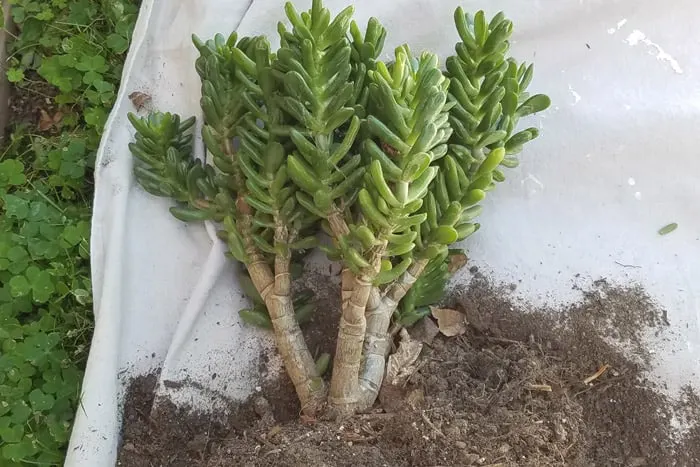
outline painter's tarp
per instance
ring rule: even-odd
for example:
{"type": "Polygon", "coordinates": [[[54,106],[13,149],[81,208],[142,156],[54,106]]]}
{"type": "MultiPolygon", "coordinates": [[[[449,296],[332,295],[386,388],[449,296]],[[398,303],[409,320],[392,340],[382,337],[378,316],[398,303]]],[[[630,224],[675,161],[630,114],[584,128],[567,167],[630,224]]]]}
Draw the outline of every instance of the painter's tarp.
{"type": "MultiPolygon", "coordinates": [[[[531,125],[541,128],[541,137],[527,146],[519,168],[508,172],[509,179],[488,199],[480,232],[468,240],[469,260],[497,281],[519,281],[518,294],[532,302],[563,303],[580,298],[571,281],[582,285],[601,276],[616,284],[638,282],[667,309],[669,319],[683,339],[659,345],[657,376],[665,379],[671,391],[688,382],[698,367],[700,297],[700,162],[697,131],[700,126],[700,56],[695,23],[700,5],[690,0],[672,0],[662,3],[651,0],[544,0],[528,2],[502,0],[459,2],[467,10],[486,9],[490,15],[502,10],[515,22],[512,53],[520,60],[535,61],[534,91],[549,94],[554,102],[549,110],[530,118],[531,125]],[[658,236],[658,228],[675,221],[680,227],[670,235],[658,236]]],[[[151,108],[199,116],[199,81],[193,65],[196,54],[190,38],[192,32],[204,38],[238,29],[242,35],[266,34],[276,43],[276,23],[283,19],[282,1],[235,2],[219,0],[186,1],[144,0],[116,105],[110,117],[98,156],[92,242],[92,258],[96,327],[66,466],[109,466],[115,463],[120,427],[120,405],[128,378],[162,368],[161,381],[176,381],[181,390],[166,392],[175,402],[208,410],[249,395],[259,383],[258,357],[272,345],[266,334],[242,325],[236,313],[245,303],[211,226],[182,224],[168,214],[169,201],[149,196],[133,182],[131,157],[127,146],[134,136],[125,114],[135,110],[127,95],[135,91],[151,95],[151,108]]],[[[438,0],[362,1],[353,2],[359,24],[376,15],[389,30],[385,59],[396,44],[409,43],[414,51],[429,49],[447,57],[458,38],[451,19],[456,4],[438,0]]],[[[348,2],[330,0],[324,3],[337,14],[348,2]]],[[[471,277],[465,270],[456,281],[467,282],[471,277]]],[[[307,9],[311,1],[298,0],[297,7],[307,9]]],[[[204,151],[198,141],[198,158],[204,151]]]]}

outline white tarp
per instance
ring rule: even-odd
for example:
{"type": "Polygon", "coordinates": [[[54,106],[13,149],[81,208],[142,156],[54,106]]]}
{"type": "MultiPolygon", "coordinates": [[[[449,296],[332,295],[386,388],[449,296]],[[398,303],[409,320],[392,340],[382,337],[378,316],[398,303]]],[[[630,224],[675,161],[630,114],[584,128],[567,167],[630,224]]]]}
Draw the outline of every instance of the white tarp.
{"type": "MultiPolygon", "coordinates": [[[[571,281],[583,285],[602,276],[615,283],[639,282],[668,312],[668,318],[682,339],[659,346],[657,376],[670,382],[671,390],[696,378],[700,341],[700,160],[697,131],[700,126],[700,56],[696,39],[696,18],[700,8],[693,0],[597,0],[535,0],[528,2],[495,0],[459,2],[466,10],[504,11],[515,23],[512,52],[518,59],[536,62],[533,90],[551,95],[553,107],[530,120],[541,128],[541,137],[526,147],[520,168],[508,172],[509,178],[488,200],[480,231],[467,244],[471,261],[498,281],[522,281],[517,293],[530,302],[563,303],[580,298],[571,281]],[[680,228],[668,236],[658,236],[658,228],[675,221],[680,228]]],[[[265,34],[276,40],[276,22],[283,19],[283,0],[224,1],[220,0],[184,1],[143,0],[116,107],[110,117],[98,156],[92,240],[92,258],[96,327],[66,466],[114,466],[120,429],[120,403],[128,378],[163,367],[163,379],[188,382],[187,390],[169,394],[177,401],[207,408],[223,399],[246,397],[259,382],[257,358],[271,343],[261,332],[241,326],[236,311],[244,305],[230,265],[224,259],[218,243],[204,226],[179,223],[168,212],[169,201],[149,196],[133,182],[131,156],[127,148],[133,134],[125,115],[134,109],[127,96],[135,90],[152,95],[152,108],[199,116],[199,81],[193,66],[196,53],[190,39],[192,32],[204,38],[238,29],[242,35],[265,34]]],[[[457,2],[421,0],[355,1],[356,19],[363,25],[369,16],[377,16],[389,31],[385,54],[406,41],[415,50],[432,49],[444,57],[452,53],[457,37],[451,17],[457,2]]],[[[327,0],[326,5],[336,14],[348,1],[327,0]]],[[[311,0],[297,0],[298,8],[308,8],[311,0]]],[[[469,281],[468,271],[457,280],[469,281]]]]}

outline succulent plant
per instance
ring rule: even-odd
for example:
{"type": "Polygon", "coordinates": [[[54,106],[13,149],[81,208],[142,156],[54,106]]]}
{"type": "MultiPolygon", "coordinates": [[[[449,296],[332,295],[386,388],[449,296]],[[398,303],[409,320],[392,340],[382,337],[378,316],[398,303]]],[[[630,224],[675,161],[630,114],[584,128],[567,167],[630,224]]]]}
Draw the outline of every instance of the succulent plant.
{"type": "Polygon", "coordinates": [[[273,52],[266,37],[217,36],[206,42],[193,38],[200,55],[195,65],[201,79],[202,135],[213,165],[191,158],[193,120],[166,113],[156,113],[144,118],[129,116],[137,132],[131,147],[136,180],[150,193],[175,199],[172,215],[183,221],[212,221],[221,226],[220,236],[227,244],[231,258],[246,266],[239,283],[254,305],[239,313],[245,322],[273,330],[280,353],[306,413],[314,414],[327,405],[338,416],[369,408],[376,401],[390,347],[389,326],[410,326],[427,314],[428,306],[441,298],[451,275],[448,267],[454,244],[479,231],[480,201],[505,178],[504,169],[517,166],[517,155],[526,143],[539,136],[536,128],[516,130],[520,119],[549,107],[549,97],[526,93],[533,76],[533,65],[521,64],[507,56],[513,25],[501,12],[488,22],[481,11],[472,16],[457,8],[455,22],[460,39],[443,72],[437,55],[429,52],[414,54],[406,44],[397,48],[389,64],[379,59],[387,32],[375,18],[370,19],[364,31],[352,20],[352,6],[333,17],[320,0],[314,0],[310,10],[299,13],[290,2],[284,6],[291,28],[279,23],[280,48],[273,52]],[[313,310],[312,299],[306,292],[293,297],[291,283],[305,252],[321,247],[330,259],[342,262],[342,314],[329,389],[321,376],[330,361],[326,355],[314,362],[299,328],[313,310]],[[330,244],[318,243],[323,231],[331,238],[330,244]]]}

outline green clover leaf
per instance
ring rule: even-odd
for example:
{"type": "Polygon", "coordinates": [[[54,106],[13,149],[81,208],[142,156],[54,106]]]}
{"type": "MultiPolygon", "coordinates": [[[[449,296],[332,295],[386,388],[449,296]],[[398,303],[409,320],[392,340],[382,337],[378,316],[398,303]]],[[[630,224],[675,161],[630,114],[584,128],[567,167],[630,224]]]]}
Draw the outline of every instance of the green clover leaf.
{"type": "Polygon", "coordinates": [[[24,80],[25,76],[23,70],[16,68],[10,68],[6,73],[7,78],[9,82],[14,83],[18,83],[24,80]]]}
{"type": "Polygon", "coordinates": [[[36,411],[46,411],[50,410],[53,406],[55,401],[54,397],[49,394],[46,394],[38,388],[29,393],[29,400],[33,410],[36,411]]]}
{"type": "Polygon", "coordinates": [[[27,279],[24,275],[18,275],[12,277],[9,282],[11,296],[15,298],[26,296],[31,290],[31,285],[27,279]]]}
{"type": "Polygon", "coordinates": [[[22,162],[16,159],[8,159],[0,162],[0,187],[6,187],[23,185],[26,181],[26,177],[24,173],[24,166],[22,162]]]}
{"type": "Polygon", "coordinates": [[[111,34],[106,38],[105,44],[116,53],[120,54],[125,52],[128,48],[129,44],[127,39],[121,35],[117,34],[111,34]]]}
{"type": "Polygon", "coordinates": [[[37,19],[43,21],[51,21],[55,16],[51,10],[51,9],[47,8],[35,16],[37,19]]]}
{"type": "Polygon", "coordinates": [[[39,449],[31,439],[26,438],[19,441],[21,442],[5,445],[2,449],[2,454],[4,458],[19,462],[37,453],[39,449]]]}
{"type": "Polygon", "coordinates": [[[101,74],[95,71],[89,70],[91,71],[88,71],[83,75],[82,82],[87,85],[91,85],[96,82],[101,81],[102,81],[103,77],[101,74]]]}
{"type": "MultiPolygon", "coordinates": [[[[31,415],[31,410],[23,400],[22,400],[13,405],[11,412],[10,418],[13,423],[20,425],[24,423],[28,420],[31,415]]],[[[19,440],[15,440],[13,441],[6,441],[9,442],[15,442],[19,440]]]]}
{"type": "Polygon", "coordinates": [[[76,66],[76,69],[86,72],[89,71],[94,71],[99,73],[103,73],[109,70],[106,60],[102,55],[94,55],[92,56],[84,56],[80,58],[76,66]]]}
{"type": "Polygon", "coordinates": [[[107,120],[108,115],[105,109],[101,107],[92,107],[86,109],[83,116],[87,124],[100,129],[104,126],[107,120]]]}
{"type": "Polygon", "coordinates": [[[44,270],[38,273],[31,281],[31,287],[34,300],[40,303],[46,303],[55,291],[55,287],[51,276],[48,271],[44,270]]]}
{"type": "Polygon", "coordinates": [[[6,214],[11,218],[20,219],[24,219],[28,216],[29,212],[29,201],[14,195],[8,194],[4,196],[4,206],[6,214]]]}
{"type": "Polygon", "coordinates": [[[3,442],[8,443],[13,443],[21,441],[24,433],[23,426],[20,424],[16,424],[12,423],[12,418],[8,416],[0,417],[0,438],[3,442]]]}

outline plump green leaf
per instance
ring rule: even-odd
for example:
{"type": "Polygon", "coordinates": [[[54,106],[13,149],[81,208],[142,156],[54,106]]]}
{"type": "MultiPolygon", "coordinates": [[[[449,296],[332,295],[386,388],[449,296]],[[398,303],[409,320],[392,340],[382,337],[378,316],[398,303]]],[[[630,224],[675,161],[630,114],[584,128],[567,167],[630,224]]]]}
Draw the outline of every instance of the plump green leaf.
{"type": "Polygon", "coordinates": [[[551,105],[551,101],[549,97],[543,94],[539,94],[531,97],[526,100],[517,110],[518,115],[521,117],[525,116],[542,111],[546,109],[551,105]]]}
{"type": "Polygon", "coordinates": [[[659,235],[666,235],[672,232],[677,229],[678,225],[678,224],[674,222],[667,225],[661,228],[658,232],[659,235]]]}

